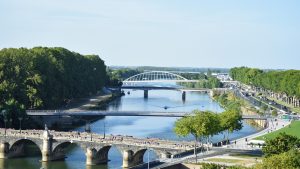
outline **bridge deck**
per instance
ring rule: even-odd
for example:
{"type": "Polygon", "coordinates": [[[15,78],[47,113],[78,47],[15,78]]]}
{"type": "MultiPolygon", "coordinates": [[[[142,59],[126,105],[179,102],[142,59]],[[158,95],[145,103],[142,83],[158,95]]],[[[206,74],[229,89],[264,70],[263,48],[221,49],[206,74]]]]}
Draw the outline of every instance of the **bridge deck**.
{"type": "MultiPolygon", "coordinates": [[[[79,111],[68,111],[50,110],[37,110],[33,111],[27,111],[27,115],[32,116],[148,116],[167,117],[182,117],[190,114],[190,112],[172,112],[164,111],[160,112],[150,111],[83,111],[85,110],[79,111]]],[[[264,116],[252,115],[243,115],[242,118],[245,119],[252,119],[265,120],[268,118],[264,116]]]]}
{"type": "MultiPolygon", "coordinates": [[[[63,141],[78,142],[95,143],[115,145],[125,145],[146,148],[160,148],[172,150],[189,150],[193,149],[195,143],[187,141],[178,141],[164,140],[157,138],[136,138],[131,136],[113,135],[106,135],[104,139],[104,135],[94,133],[80,132],[72,131],[74,132],[63,132],[59,131],[49,130],[50,133],[53,137],[53,139],[63,141]]],[[[5,135],[5,130],[0,128],[0,137],[13,137],[29,139],[31,138],[36,139],[43,139],[43,134],[44,130],[21,130],[21,134],[19,130],[6,129],[6,136],[5,135]]]]}

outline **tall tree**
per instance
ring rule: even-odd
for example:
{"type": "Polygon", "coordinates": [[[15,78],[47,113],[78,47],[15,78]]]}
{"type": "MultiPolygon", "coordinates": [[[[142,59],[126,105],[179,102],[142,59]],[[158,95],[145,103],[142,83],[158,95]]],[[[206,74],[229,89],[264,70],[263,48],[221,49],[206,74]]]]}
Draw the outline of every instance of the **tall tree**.
{"type": "Polygon", "coordinates": [[[220,124],[222,129],[227,131],[227,141],[229,141],[229,134],[235,131],[242,129],[243,125],[242,124],[242,118],[241,114],[237,111],[233,109],[228,109],[220,114],[220,124]]]}

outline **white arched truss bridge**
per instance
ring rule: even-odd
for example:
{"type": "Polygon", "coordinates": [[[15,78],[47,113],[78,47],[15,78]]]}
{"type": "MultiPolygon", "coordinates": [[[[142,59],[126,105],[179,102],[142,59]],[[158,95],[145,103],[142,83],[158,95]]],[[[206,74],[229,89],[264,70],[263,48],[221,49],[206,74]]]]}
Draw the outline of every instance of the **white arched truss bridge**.
{"type": "Polygon", "coordinates": [[[136,83],[144,83],[153,82],[157,83],[162,82],[197,82],[197,80],[189,80],[179,75],[172,73],[164,71],[149,71],[151,72],[146,72],[138,74],[128,78],[127,79],[123,81],[123,85],[126,85],[136,83]]]}

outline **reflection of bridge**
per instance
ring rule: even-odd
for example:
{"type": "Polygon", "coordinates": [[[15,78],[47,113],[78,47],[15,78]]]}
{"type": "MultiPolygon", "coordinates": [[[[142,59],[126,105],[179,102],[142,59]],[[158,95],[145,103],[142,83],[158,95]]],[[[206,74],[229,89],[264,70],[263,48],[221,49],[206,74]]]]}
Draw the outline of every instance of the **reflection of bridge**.
{"type": "Polygon", "coordinates": [[[35,144],[41,152],[42,156],[42,162],[45,162],[65,159],[66,155],[66,150],[70,144],[74,144],[80,147],[84,150],[86,157],[86,165],[93,165],[108,162],[108,153],[111,147],[114,146],[119,150],[123,157],[123,167],[126,168],[138,165],[143,164],[143,157],[147,149],[154,150],[160,158],[169,158],[177,154],[192,150],[194,146],[194,142],[171,141],[156,139],[145,139],[135,138],[131,136],[105,136],[93,133],[79,132],[65,132],[49,131],[48,129],[42,130],[21,130],[23,131],[9,129],[5,130],[0,128],[0,159],[23,156],[25,152],[24,149],[27,143],[35,144]]]}
{"type": "MultiPolygon", "coordinates": [[[[144,90],[144,98],[148,98],[148,91],[151,90],[179,90],[182,88],[178,87],[157,86],[157,84],[153,85],[150,84],[153,83],[173,83],[194,82],[198,82],[198,80],[189,80],[179,75],[172,73],[164,71],[151,71],[149,72],[141,73],[128,78],[129,79],[124,80],[123,83],[122,88],[125,89],[129,89],[144,90]]],[[[182,99],[185,100],[186,96],[186,91],[182,91],[182,99]]]]}
{"type": "MultiPolygon", "coordinates": [[[[167,117],[182,117],[190,114],[186,112],[170,112],[164,111],[160,112],[154,111],[100,111],[102,110],[88,111],[84,110],[80,111],[70,111],[50,110],[28,110],[26,115],[33,116],[148,116],[167,117]]],[[[242,118],[245,119],[265,120],[267,120],[267,116],[249,115],[243,115],[242,118]]]]}

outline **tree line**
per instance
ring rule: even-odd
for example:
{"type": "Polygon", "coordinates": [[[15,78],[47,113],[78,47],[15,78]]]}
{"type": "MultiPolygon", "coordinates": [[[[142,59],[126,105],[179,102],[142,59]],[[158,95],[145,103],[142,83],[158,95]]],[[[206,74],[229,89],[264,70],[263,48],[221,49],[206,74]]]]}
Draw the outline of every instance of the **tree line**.
{"type": "Polygon", "coordinates": [[[207,89],[219,88],[223,86],[223,85],[219,79],[211,75],[212,74],[208,72],[206,76],[204,73],[195,74],[185,73],[179,74],[186,78],[190,80],[197,80],[199,81],[195,83],[191,82],[185,83],[187,82],[182,83],[178,83],[181,85],[190,88],[209,88],[207,89]]]}
{"type": "Polygon", "coordinates": [[[96,55],[82,55],[78,53],[72,52],[66,49],[57,47],[52,48],[42,47],[36,47],[31,49],[23,48],[9,48],[0,50],[0,110],[6,110],[11,113],[9,118],[16,118],[13,116],[20,116],[16,113],[22,114],[25,109],[54,109],[68,103],[68,101],[74,98],[88,96],[95,93],[101,89],[107,81],[108,77],[106,71],[106,67],[103,60],[102,60],[96,55]]]}
{"type": "Polygon", "coordinates": [[[122,85],[122,81],[128,78],[137,74],[142,73],[142,71],[135,69],[125,68],[121,68],[123,69],[108,69],[108,75],[109,79],[107,85],[109,86],[116,87],[120,87],[122,85]]]}
{"type": "Polygon", "coordinates": [[[269,90],[271,90],[277,93],[285,93],[289,96],[295,96],[299,98],[300,98],[300,70],[292,70],[278,71],[274,70],[270,71],[265,71],[258,69],[254,68],[242,67],[235,67],[230,70],[230,76],[234,79],[246,84],[251,85],[269,90]]]}

